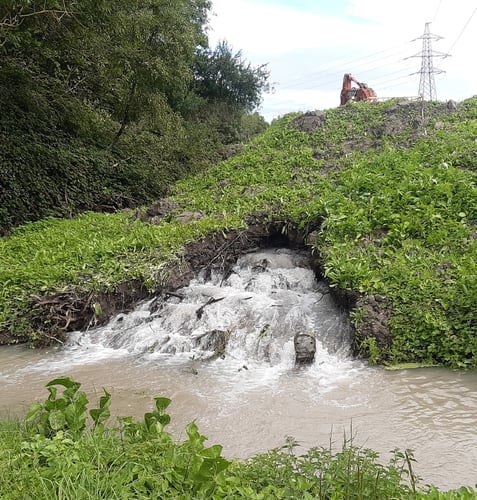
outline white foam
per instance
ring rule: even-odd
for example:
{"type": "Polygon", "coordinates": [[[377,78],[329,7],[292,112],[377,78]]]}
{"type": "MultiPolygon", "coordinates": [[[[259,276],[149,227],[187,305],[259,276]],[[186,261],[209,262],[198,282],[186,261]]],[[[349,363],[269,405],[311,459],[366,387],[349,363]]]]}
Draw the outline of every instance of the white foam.
{"type": "Polygon", "coordinates": [[[295,370],[294,336],[298,333],[308,333],[316,336],[318,347],[314,364],[305,369],[319,386],[322,395],[344,380],[351,384],[356,372],[364,367],[350,358],[350,334],[348,318],[335,305],[328,294],[323,295],[324,285],[318,283],[303,254],[282,249],[262,251],[241,257],[227,279],[215,273],[207,282],[202,275],[176,293],[184,299],[174,296],[167,299],[158,299],[144,303],[131,313],[118,315],[108,325],[85,332],[76,332],[71,335],[68,347],[51,358],[39,361],[22,369],[33,370],[63,371],[65,367],[130,356],[144,361],[176,366],[211,358],[214,354],[212,346],[207,350],[199,340],[215,330],[227,332],[228,341],[223,360],[209,361],[208,369],[218,376],[241,382],[234,385],[233,393],[279,383],[281,377],[295,370]]]}

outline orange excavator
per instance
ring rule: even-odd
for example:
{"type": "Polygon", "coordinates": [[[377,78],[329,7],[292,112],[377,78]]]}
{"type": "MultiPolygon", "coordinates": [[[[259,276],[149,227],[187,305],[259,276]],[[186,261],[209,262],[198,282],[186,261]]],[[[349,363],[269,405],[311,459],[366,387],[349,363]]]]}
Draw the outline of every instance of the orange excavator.
{"type": "Polygon", "coordinates": [[[376,92],[365,83],[359,82],[355,77],[348,73],[345,73],[343,79],[343,83],[340,98],[341,101],[340,104],[343,105],[350,101],[364,101],[375,102],[377,99],[376,92]],[[357,87],[351,86],[353,82],[359,86],[357,87]]]}

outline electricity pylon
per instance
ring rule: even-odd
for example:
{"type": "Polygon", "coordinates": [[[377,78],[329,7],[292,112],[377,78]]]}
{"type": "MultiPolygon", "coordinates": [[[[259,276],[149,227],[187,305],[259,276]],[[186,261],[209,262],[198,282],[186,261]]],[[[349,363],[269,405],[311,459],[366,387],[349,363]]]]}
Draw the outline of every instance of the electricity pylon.
{"type": "Polygon", "coordinates": [[[444,58],[450,55],[432,50],[432,40],[438,41],[444,37],[430,33],[429,26],[431,23],[425,23],[425,30],[423,35],[415,40],[423,39],[422,52],[410,57],[421,57],[421,68],[419,72],[413,74],[420,74],[419,90],[418,93],[422,100],[434,101],[437,100],[437,95],[434,75],[444,73],[445,71],[434,67],[433,61],[434,57],[439,57],[444,58]]]}

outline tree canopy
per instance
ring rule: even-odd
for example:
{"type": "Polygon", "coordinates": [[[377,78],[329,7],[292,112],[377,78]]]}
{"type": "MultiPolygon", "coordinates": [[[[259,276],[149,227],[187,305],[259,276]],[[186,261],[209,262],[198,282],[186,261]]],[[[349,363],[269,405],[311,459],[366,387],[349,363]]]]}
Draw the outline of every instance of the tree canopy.
{"type": "Polygon", "coordinates": [[[0,229],[53,213],[63,215],[79,210],[106,205],[117,208],[146,202],[163,195],[171,181],[215,161],[224,144],[238,139],[243,116],[251,112],[259,105],[262,92],[267,91],[268,72],[264,66],[254,68],[222,41],[216,49],[209,48],[206,30],[211,6],[209,0],[33,0],[0,0],[0,107],[0,138],[7,146],[0,154],[0,173],[4,181],[0,195],[0,229]],[[30,182],[32,175],[37,181],[34,188],[30,182]],[[15,193],[26,192],[20,200],[15,193]]]}
{"type": "Polygon", "coordinates": [[[231,46],[225,40],[218,43],[217,47],[213,49],[206,47],[200,49],[196,56],[194,67],[194,80],[196,93],[208,100],[225,102],[233,106],[238,106],[250,111],[261,104],[262,92],[269,89],[268,81],[269,73],[266,65],[254,67],[243,59],[241,51],[234,53],[231,46]]]}

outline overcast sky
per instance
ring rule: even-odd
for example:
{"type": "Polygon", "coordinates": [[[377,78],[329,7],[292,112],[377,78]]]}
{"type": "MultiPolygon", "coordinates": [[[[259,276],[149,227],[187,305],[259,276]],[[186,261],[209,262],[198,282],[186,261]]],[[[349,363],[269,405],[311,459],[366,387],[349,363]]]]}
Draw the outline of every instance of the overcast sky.
{"type": "Polygon", "coordinates": [[[267,62],[271,72],[270,81],[274,84],[275,92],[265,96],[260,112],[269,121],[288,112],[330,108],[338,106],[343,73],[351,73],[359,80],[366,83],[376,91],[378,97],[418,96],[419,75],[408,76],[420,70],[421,58],[410,56],[419,55],[422,49],[422,37],[426,22],[431,22],[430,32],[444,38],[431,41],[434,52],[451,53],[450,58],[433,57],[434,67],[446,71],[435,75],[438,100],[454,99],[459,101],[477,94],[477,73],[475,52],[477,45],[477,0],[401,0],[397,1],[375,0],[213,0],[210,35],[212,45],[225,38],[236,52],[241,50],[244,58],[256,66],[267,62]]]}

